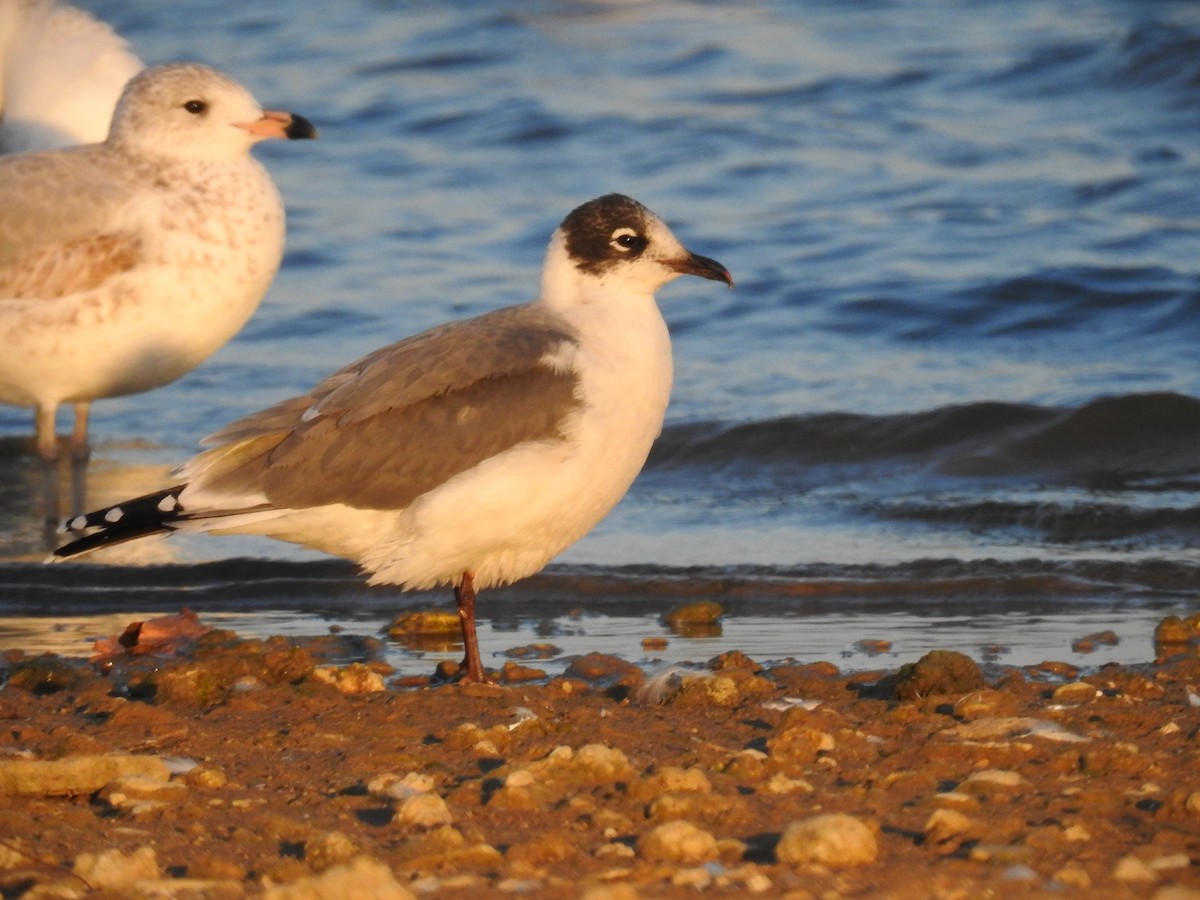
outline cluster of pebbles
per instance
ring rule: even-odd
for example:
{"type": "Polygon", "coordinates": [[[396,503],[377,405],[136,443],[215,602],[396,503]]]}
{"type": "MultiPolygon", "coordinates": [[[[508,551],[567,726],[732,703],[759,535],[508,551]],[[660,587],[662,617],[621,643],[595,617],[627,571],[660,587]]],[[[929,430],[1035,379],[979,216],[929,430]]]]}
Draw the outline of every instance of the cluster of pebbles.
{"type": "Polygon", "coordinates": [[[975,895],[1200,898],[1200,666],[1194,621],[1173,620],[1160,658],[1139,667],[1106,666],[1083,674],[1066,662],[988,671],[954,651],[936,651],[897,671],[845,674],[829,663],[762,665],[734,651],[700,666],[653,673],[606,655],[579,658],[562,677],[536,679],[522,666],[499,685],[399,687],[365,638],[243,640],[228,632],[209,632],[166,655],[115,655],[98,664],[9,653],[0,705],[0,892],[6,898],[377,898],[510,896],[612,898],[713,896],[963,898],[975,895]],[[349,666],[324,661],[357,648],[362,658],[349,666]]]}

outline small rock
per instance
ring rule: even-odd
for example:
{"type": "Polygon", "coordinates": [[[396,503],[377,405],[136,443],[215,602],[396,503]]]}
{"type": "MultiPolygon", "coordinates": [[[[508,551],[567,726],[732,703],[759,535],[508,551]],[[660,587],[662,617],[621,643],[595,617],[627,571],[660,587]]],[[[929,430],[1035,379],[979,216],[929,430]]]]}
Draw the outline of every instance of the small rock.
{"type": "Polygon", "coordinates": [[[228,782],[225,772],[218,768],[206,766],[197,766],[184,776],[186,783],[191,787],[208,790],[215,790],[225,787],[228,782]]]}
{"type": "Polygon", "coordinates": [[[1077,863],[1072,862],[1065,865],[1053,874],[1053,880],[1068,887],[1087,888],[1091,886],[1092,882],[1090,877],[1085,869],[1077,863]]]}
{"type": "Polygon", "coordinates": [[[894,695],[898,700],[911,700],[933,695],[950,694],[959,694],[984,687],[985,681],[978,664],[965,654],[956,651],[936,650],[927,654],[915,663],[901,667],[895,678],[894,695]]]}
{"type": "Polygon", "coordinates": [[[564,672],[564,678],[575,678],[590,682],[636,684],[644,680],[644,674],[640,668],[614,655],[593,652],[582,656],[573,657],[564,672]]]}
{"type": "Polygon", "coordinates": [[[1026,863],[1033,856],[1033,849],[1024,845],[1001,843],[980,843],[973,846],[968,855],[969,860],[980,862],[987,862],[1005,865],[1017,865],[1026,863]]]}
{"type": "Polygon", "coordinates": [[[114,809],[136,813],[149,803],[158,806],[172,805],[182,802],[188,796],[188,788],[184,783],[177,781],[167,781],[143,775],[132,775],[117,779],[103,786],[97,794],[98,799],[105,802],[114,809]]]}
{"type": "Polygon", "coordinates": [[[937,847],[952,853],[976,828],[976,824],[971,818],[953,809],[939,808],[933,812],[925,823],[924,830],[927,845],[937,847]]]}
{"type": "Polygon", "coordinates": [[[539,681],[547,678],[547,671],[534,667],[521,665],[508,659],[502,666],[499,675],[499,680],[507,684],[516,684],[534,681],[539,681]]]}
{"type": "Polygon", "coordinates": [[[538,870],[574,856],[577,852],[575,847],[565,835],[555,832],[547,832],[510,846],[506,852],[505,859],[511,865],[521,866],[529,869],[538,870]]]}
{"type": "Polygon", "coordinates": [[[389,773],[378,776],[370,780],[367,785],[368,794],[378,797],[395,800],[403,800],[416,795],[430,793],[435,787],[434,779],[430,775],[422,773],[410,772],[402,776],[389,773]]]}
{"type": "Polygon", "coordinates": [[[1026,779],[1016,771],[991,769],[973,773],[969,776],[959,785],[959,789],[972,789],[976,792],[988,793],[996,791],[1009,791],[1014,790],[1027,784],[1026,779]]]}
{"type": "Polygon", "coordinates": [[[456,612],[440,609],[414,610],[406,612],[396,617],[386,630],[390,638],[400,635],[414,635],[441,634],[458,635],[461,630],[461,623],[456,612]]]}
{"type": "Polygon", "coordinates": [[[763,666],[739,650],[731,650],[710,659],[707,663],[707,668],[713,671],[740,670],[758,674],[764,670],[763,666]]]}
{"type": "Polygon", "coordinates": [[[806,780],[789,777],[783,773],[776,773],[763,786],[768,793],[779,794],[786,794],[798,792],[810,793],[814,791],[813,785],[806,780]]]}
{"type": "Polygon", "coordinates": [[[1099,692],[1094,686],[1081,680],[1064,684],[1056,688],[1052,694],[1052,699],[1059,702],[1074,703],[1086,702],[1095,698],[1099,692]]]}
{"type": "Polygon", "coordinates": [[[339,831],[329,831],[305,842],[304,847],[304,860],[317,872],[325,871],[336,865],[346,863],[355,858],[359,851],[349,836],[339,831]]]}
{"type": "Polygon", "coordinates": [[[1133,855],[1126,855],[1117,861],[1112,872],[1112,877],[1116,880],[1122,882],[1153,883],[1159,880],[1158,874],[1146,863],[1133,855]]]}
{"type": "Polygon", "coordinates": [[[1013,716],[1018,710],[1019,704],[1017,698],[1008,692],[986,688],[965,694],[954,704],[954,716],[969,721],[984,718],[1013,716]]]}
{"type": "Polygon", "coordinates": [[[580,895],[580,900],[639,900],[639,895],[635,887],[627,883],[615,883],[613,884],[602,884],[589,887],[580,895]]]}
{"type": "Polygon", "coordinates": [[[1047,660],[1030,667],[1028,670],[1035,674],[1048,674],[1057,677],[1074,679],[1078,676],[1079,668],[1073,664],[1061,661],[1053,661],[1047,660]]]}
{"type": "Polygon", "coordinates": [[[676,766],[664,766],[647,779],[646,786],[647,790],[656,793],[669,792],[692,791],[700,793],[708,793],[712,791],[712,785],[704,771],[696,767],[683,768],[676,766]]]}
{"type": "Polygon", "coordinates": [[[387,865],[370,857],[360,856],[351,863],[332,867],[322,874],[283,885],[267,884],[263,894],[264,900],[416,900],[415,896],[398,882],[387,865]]]}
{"type": "Polygon", "coordinates": [[[112,849],[96,853],[81,853],[74,861],[71,871],[93,889],[117,889],[137,881],[160,879],[161,874],[154,849],[148,846],[142,846],[128,854],[112,849]]]}
{"type": "Polygon", "coordinates": [[[672,628],[676,628],[699,625],[715,625],[724,613],[723,607],[715,601],[696,601],[675,606],[663,616],[663,621],[672,628]]]}
{"type": "Polygon", "coordinates": [[[53,655],[46,655],[18,661],[8,671],[7,686],[40,695],[48,694],[76,687],[83,678],[83,673],[77,663],[71,663],[53,655]]]}
{"type": "Polygon", "coordinates": [[[650,861],[695,865],[716,860],[719,856],[717,842],[713,835],[684,820],[676,820],[660,824],[638,840],[638,850],[642,857],[650,861]]]}
{"type": "Polygon", "coordinates": [[[598,780],[620,779],[629,777],[633,770],[628,758],[623,751],[600,744],[591,744],[581,747],[574,755],[572,768],[598,780]]]}
{"type": "Polygon", "coordinates": [[[820,753],[832,751],[836,746],[834,737],[828,733],[811,726],[802,725],[785,729],[767,740],[766,745],[770,759],[778,763],[805,766],[815,761],[820,753]]]}
{"type": "Polygon", "coordinates": [[[672,886],[688,888],[698,891],[703,890],[711,885],[713,881],[713,876],[704,866],[679,869],[673,873],[670,879],[672,886]]]}
{"type": "Polygon", "coordinates": [[[1169,615],[1160,621],[1154,631],[1154,641],[1155,645],[1166,644],[1188,644],[1194,636],[1192,630],[1181,617],[1173,615],[1169,615]]]}
{"type": "Polygon", "coordinates": [[[845,814],[832,813],[815,816],[789,824],[776,847],[776,857],[782,863],[794,865],[814,863],[836,868],[872,863],[878,856],[878,845],[876,835],[868,825],[856,818],[845,814]]]}
{"type": "Polygon", "coordinates": [[[333,687],[343,694],[360,694],[384,691],[386,687],[384,678],[378,673],[361,663],[353,663],[346,666],[315,666],[309,675],[313,681],[333,687]]]}
{"type": "Polygon", "coordinates": [[[404,800],[395,814],[394,821],[398,824],[410,827],[427,828],[449,824],[453,821],[452,813],[443,799],[435,794],[417,794],[404,800]]]}
{"type": "Polygon", "coordinates": [[[855,642],[854,647],[858,650],[870,656],[880,655],[891,650],[892,644],[890,641],[882,639],[862,639],[855,642]]]}
{"type": "Polygon", "coordinates": [[[1187,869],[1191,864],[1191,859],[1189,855],[1181,852],[1157,857],[1153,859],[1149,860],[1148,864],[1152,870],[1156,872],[1173,870],[1174,869],[1187,869]]]}
{"type": "Polygon", "coordinates": [[[50,761],[34,760],[0,760],[0,794],[32,796],[75,795],[94,793],[108,783],[123,777],[139,775],[165,782],[170,778],[169,768],[161,758],[153,756],[111,755],[78,755],[50,761]]]}
{"type": "Polygon", "coordinates": [[[642,639],[641,644],[642,649],[648,651],[661,651],[668,647],[670,642],[667,638],[659,637],[648,637],[642,639]]]}

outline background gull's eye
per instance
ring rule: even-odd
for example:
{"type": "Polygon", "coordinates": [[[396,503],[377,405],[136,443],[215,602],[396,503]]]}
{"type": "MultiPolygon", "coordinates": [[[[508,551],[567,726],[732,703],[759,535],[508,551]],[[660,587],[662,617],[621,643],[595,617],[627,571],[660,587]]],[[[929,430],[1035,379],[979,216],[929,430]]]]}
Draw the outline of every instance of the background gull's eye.
{"type": "Polygon", "coordinates": [[[207,104],[203,101],[194,99],[188,101],[183,104],[183,108],[188,112],[195,115],[203,114],[207,109],[207,104]]]}

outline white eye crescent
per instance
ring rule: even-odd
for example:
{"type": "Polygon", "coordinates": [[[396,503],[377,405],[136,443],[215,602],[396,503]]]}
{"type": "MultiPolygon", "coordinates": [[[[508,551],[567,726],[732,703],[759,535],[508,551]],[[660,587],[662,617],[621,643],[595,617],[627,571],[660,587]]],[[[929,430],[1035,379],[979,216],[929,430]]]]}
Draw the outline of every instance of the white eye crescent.
{"type": "Polygon", "coordinates": [[[623,252],[628,252],[632,250],[643,248],[646,244],[646,239],[640,235],[635,229],[627,227],[623,227],[615,230],[610,239],[610,244],[623,252]]]}

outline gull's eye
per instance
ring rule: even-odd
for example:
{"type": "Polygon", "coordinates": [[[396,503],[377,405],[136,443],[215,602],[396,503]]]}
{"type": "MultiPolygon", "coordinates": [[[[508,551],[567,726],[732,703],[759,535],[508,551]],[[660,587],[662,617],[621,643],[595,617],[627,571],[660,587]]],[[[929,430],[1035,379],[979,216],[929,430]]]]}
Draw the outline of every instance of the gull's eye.
{"type": "Polygon", "coordinates": [[[206,112],[208,106],[204,101],[196,99],[187,101],[183,104],[183,108],[188,112],[194,115],[201,115],[206,112]]]}
{"type": "Polygon", "coordinates": [[[617,249],[625,253],[640,251],[647,245],[647,239],[631,228],[625,227],[614,231],[610,240],[610,244],[617,249]]]}

